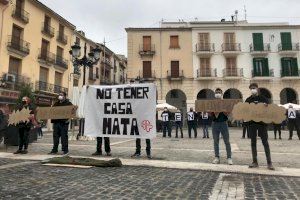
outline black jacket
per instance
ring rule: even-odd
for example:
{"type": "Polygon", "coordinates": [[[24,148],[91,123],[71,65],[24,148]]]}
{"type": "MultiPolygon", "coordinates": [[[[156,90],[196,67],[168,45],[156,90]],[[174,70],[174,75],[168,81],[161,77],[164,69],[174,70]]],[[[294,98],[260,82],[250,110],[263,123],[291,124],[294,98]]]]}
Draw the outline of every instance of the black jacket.
{"type": "MultiPolygon", "coordinates": [[[[53,107],[60,106],[67,106],[74,105],[67,99],[62,102],[58,101],[53,105],[53,107]]],[[[50,123],[64,123],[68,124],[68,120],[70,119],[54,119],[50,121],[52,122],[50,123]]]]}

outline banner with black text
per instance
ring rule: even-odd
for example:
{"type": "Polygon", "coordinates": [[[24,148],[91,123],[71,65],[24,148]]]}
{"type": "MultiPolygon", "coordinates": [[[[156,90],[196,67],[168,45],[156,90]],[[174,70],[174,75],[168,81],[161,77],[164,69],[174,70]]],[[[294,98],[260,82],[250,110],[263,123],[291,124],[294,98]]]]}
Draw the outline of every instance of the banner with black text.
{"type": "Polygon", "coordinates": [[[156,137],[156,86],[151,83],[146,83],[144,84],[133,84],[110,86],[88,86],[86,92],[84,109],[85,121],[85,126],[84,135],[92,137],[107,137],[130,138],[145,138],[150,139],[156,137]]]}

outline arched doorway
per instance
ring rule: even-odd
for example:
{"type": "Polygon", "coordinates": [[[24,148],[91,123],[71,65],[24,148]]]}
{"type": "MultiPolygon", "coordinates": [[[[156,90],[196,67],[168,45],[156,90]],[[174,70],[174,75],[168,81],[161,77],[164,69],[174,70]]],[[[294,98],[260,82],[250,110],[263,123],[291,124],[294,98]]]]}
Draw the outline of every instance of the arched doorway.
{"type": "Polygon", "coordinates": [[[298,97],[297,93],[294,89],[290,88],[284,88],[280,93],[280,104],[293,103],[297,104],[298,102],[298,97]]]}
{"type": "Polygon", "coordinates": [[[273,101],[271,92],[267,89],[265,88],[259,88],[259,90],[260,94],[269,100],[269,103],[272,103],[273,101]]]}
{"type": "Polygon", "coordinates": [[[238,90],[233,88],[231,88],[227,90],[224,92],[223,98],[226,99],[243,99],[242,93],[238,90]]]}
{"type": "Polygon", "coordinates": [[[182,112],[186,112],[187,108],[187,106],[186,102],[187,98],[184,92],[178,89],[173,89],[168,92],[166,96],[166,101],[167,103],[176,107],[182,111],[182,112]]]}
{"type": "Polygon", "coordinates": [[[210,89],[202,89],[197,95],[197,100],[204,99],[212,99],[216,98],[214,96],[214,91],[210,89]]]}

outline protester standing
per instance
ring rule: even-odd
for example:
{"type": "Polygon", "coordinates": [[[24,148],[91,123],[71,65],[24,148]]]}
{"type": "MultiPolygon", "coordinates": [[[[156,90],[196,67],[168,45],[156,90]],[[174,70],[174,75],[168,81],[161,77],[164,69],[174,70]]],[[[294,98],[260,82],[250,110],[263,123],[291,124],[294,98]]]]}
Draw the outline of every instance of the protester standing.
{"type": "Polygon", "coordinates": [[[167,107],[165,107],[164,110],[161,115],[162,119],[162,125],[163,133],[163,137],[166,137],[166,133],[168,132],[168,137],[171,137],[171,131],[170,122],[171,114],[167,107]]]}
{"type": "MultiPolygon", "coordinates": [[[[227,155],[227,162],[229,165],[233,165],[232,157],[231,146],[229,139],[228,120],[228,113],[220,112],[215,112],[211,113],[213,121],[212,126],[212,131],[214,143],[214,146],[215,158],[212,163],[215,164],[219,164],[220,162],[219,149],[219,145],[220,133],[222,136],[223,140],[225,144],[227,155]]],[[[215,91],[215,98],[218,99],[222,99],[223,94],[222,89],[218,88],[215,91]]]]}
{"type": "MultiPolygon", "coordinates": [[[[251,121],[249,123],[249,131],[251,139],[251,145],[253,162],[249,166],[249,168],[257,168],[258,166],[257,153],[257,135],[261,138],[264,148],[268,165],[268,169],[273,170],[274,170],[271,159],[271,155],[268,141],[268,137],[267,124],[263,122],[259,122],[251,121]]],[[[259,94],[258,88],[258,84],[254,83],[250,84],[249,88],[251,92],[251,96],[246,99],[246,102],[250,104],[251,103],[256,103],[254,104],[260,103],[264,103],[266,107],[267,105],[268,107],[269,101],[265,97],[259,94]]]]}
{"type": "MultiPolygon", "coordinates": [[[[58,152],[59,140],[61,139],[62,150],[64,155],[68,154],[69,151],[68,146],[68,133],[69,123],[69,119],[54,119],[56,120],[51,120],[51,123],[53,123],[53,148],[49,154],[57,154],[58,152]]],[[[53,107],[60,106],[67,106],[74,105],[66,98],[66,94],[65,92],[61,92],[58,97],[58,101],[53,105],[53,107]]]]}
{"type": "Polygon", "coordinates": [[[248,125],[249,123],[245,121],[244,120],[242,124],[243,130],[243,134],[242,138],[244,139],[246,135],[247,132],[247,138],[250,138],[248,127],[248,125]]]}
{"type": "Polygon", "coordinates": [[[181,134],[181,138],[183,138],[183,132],[182,128],[183,124],[183,119],[182,121],[183,116],[181,112],[182,111],[177,110],[179,111],[176,111],[174,115],[175,119],[176,133],[175,139],[176,138],[178,138],[178,129],[180,129],[181,134]]]}
{"type": "Polygon", "coordinates": [[[187,112],[187,117],[188,133],[190,139],[191,137],[191,132],[193,128],[194,133],[194,137],[197,138],[197,113],[193,111],[193,107],[192,109],[191,107],[189,112],[187,112]]]}
{"type": "Polygon", "coordinates": [[[209,138],[209,133],[208,129],[209,123],[209,114],[206,112],[202,112],[201,115],[203,130],[203,138],[209,138]]]}
{"type": "Polygon", "coordinates": [[[292,140],[293,134],[294,129],[296,129],[297,134],[300,141],[300,124],[296,121],[298,121],[297,118],[297,113],[295,108],[291,105],[289,105],[289,107],[286,114],[287,114],[288,120],[289,137],[289,140],[292,140]]]}
{"type": "MultiPolygon", "coordinates": [[[[19,146],[18,150],[13,154],[27,154],[28,152],[29,134],[29,133],[33,126],[33,125],[31,118],[29,122],[21,122],[17,125],[19,132],[19,146]]],[[[25,108],[30,110],[30,114],[32,115],[34,114],[34,110],[33,106],[29,97],[25,96],[22,99],[22,105],[17,109],[20,111],[25,108]]]]}
{"type": "MultiPolygon", "coordinates": [[[[95,156],[99,156],[102,155],[102,147],[103,139],[102,137],[98,137],[96,138],[97,140],[96,152],[91,155],[95,156]]],[[[110,140],[110,138],[108,137],[104,137],[104,149],[106,153],[107,156],[111,156],[110,140]]]]}
{"type": "Polygon", "coordinates": [[[276,141],[277,137],[277,131],[279,135],[279,137],[280,141],[282,139],[281,136],[281,128],[282,124],[277,124],[273,123],[274,134],[274,138],[276,141]]]}

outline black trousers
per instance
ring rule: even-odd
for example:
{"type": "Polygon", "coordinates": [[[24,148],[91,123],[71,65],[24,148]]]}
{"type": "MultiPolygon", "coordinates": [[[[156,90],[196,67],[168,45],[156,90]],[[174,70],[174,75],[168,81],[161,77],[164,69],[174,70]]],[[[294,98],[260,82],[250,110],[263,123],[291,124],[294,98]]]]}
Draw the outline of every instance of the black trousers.
{"type": "Polygon", "coordinates": [[[189,138],[191,138],[191,134],[192,128],[194,131],[194,137],[197,138],[197,127],[196,123],[192,121],[190,123],[188,120],[188,132],[189,138]]]}
{"type": "Polygon", "coordinates": [[[262,143],[264,147],[267,163],[270,164],[272,163],[271,158],[270,150],[268,140],[268,134],[267,127],[268,126],[255,123],[249,125],[249,130],[251,141],[251,145],[253,162],[258,162],[257,159],[257,136],[261,137],[262,143]]]}
{"type": "Polygon", "coordinates": [[[281,138],[281,124],[274,124],[274,136],[276,139],[277,135],[277,131],[279,134],[279,138],[281,138]]]}
{"type": "Polygon", "coordinates": [[[181,138],[183,138],[183,133],[182,126],[182,122],[175,122],[176,130],[176,138],[178,138],[178,129],[180,129],[181,133],[181,138]]]}
{"type": "Polygon", "coordinates": [[[299,140],[300,138],[300,125],[298,121],[297,123],[297,119],[288,119],[288,127],[290,136],[288,137],[292,138],[293,136],[293,132],[295,128],[297,133],[299,140]]]}
{"type": "Polygon", "coordinates": [[[168,132],[168,136],[171,137],[171,131],[170,122],[162,122],[163,136],[164,137],[166,137],[166,133],[168,132]]]}
{"type": "Polygon", "coordinates": [[[30,128],[26,127],[20,127],[19,130],[19,150],[22,150],[24,146],[24,150],[27,150],[28,148],[29,138],[29,134],[30,128]]]}
{"type": "MultiPolygon", "coordinates": [[[[147,155],[151,155],[151,143],[150,139],[146,139],[146,151],[147,155]]],[[[141,139],[136,139],[136,154],[141,154],[141,139]]]]}
{"type": "Polygon", "coordinates": [[[62,152],[68,152],[68,124],[61,122],[63,123],[54,123],[53,126],[53,143],[54,141],[52,152],[58,152],[59,141],[61,137],[62,152]]]}
{"type": "Polygon", "coordinates": [[[243,136],[241,137],[245,138],[247,132],[247,138],[250,138],[248,127],[248,124],[244,124],[243,122],[243,136]]]}
{"type": "MultiPolygon", "coordinates": [[[[106,153],[110,153],[111,152],[110,143],[110,138],[108,137],[104,137],[104,148],[106,153]]],[[[102,144],[103,138],[101,137],[97,137],[97,148],[96,146],[97,152],[102,152],[102,144]]]]}

